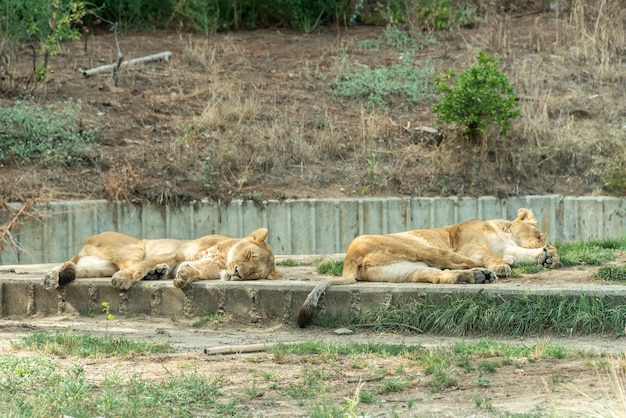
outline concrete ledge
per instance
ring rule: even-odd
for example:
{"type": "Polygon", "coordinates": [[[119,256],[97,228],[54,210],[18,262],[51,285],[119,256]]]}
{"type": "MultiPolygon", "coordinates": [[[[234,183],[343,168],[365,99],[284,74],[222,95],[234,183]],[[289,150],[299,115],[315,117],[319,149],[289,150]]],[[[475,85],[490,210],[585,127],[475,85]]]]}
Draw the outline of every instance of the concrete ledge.
{"type": "MultiPolygon", "coordinates": [[[[96,315],[102,313],[101,302],[108,302],[111,314],[120,315],[141,315],[171,317],[197,317],[221,312],[229,316],[253,320],[265,318],[295,319],[304,300],[317,281],[322,279],[311,266],[281,267],[286,277],[282,280],[241,282],[203,281],[194,283],[183,290],[175,288],[171,281],[152,281],[138,282],[127,291],[120,291],[110,286],[110,278],[80,279],[60,289],[49,291],[43,287],[43,276],[54,264],[6,266],[0,267],[0,316],[96,315]]],[[[560,281],[542,279],[549,272],[523,281],[514,279],[489,285],[443,285],[421,284],[363,283],[346,286],[332,286],[321,299],[319,305],[319,312],[346,318],[386,305],[405,303],[428,296],[435,300],[448,296],[479,293],[500,299],[505,299],[522,295],[566,295],[575,297],[584,294],[613,299],[613,303],[626,303],[626,286],[599,283],[591,278],[592,273],[586,272],[590,283],[581,282],[581,272],[573,283],[564,279],[560,281]]],[[[568,276],[567,272],[559,271],[560,276],[568,276]]]]}

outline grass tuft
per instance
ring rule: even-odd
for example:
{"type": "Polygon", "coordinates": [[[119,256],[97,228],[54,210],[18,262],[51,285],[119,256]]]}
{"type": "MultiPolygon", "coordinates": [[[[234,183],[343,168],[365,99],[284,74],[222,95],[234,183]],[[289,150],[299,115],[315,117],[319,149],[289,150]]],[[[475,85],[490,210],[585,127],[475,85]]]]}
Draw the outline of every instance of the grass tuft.
{"type": "Polygon", "coordinates": [[[411,304],[400,305],[391,307],[385,306],[362,315],[355,321],[359,324],[367,324],[379,331],[399,330],[406,331],[407,327],[431,333],[440,333],[454,335],[527,335],[535,333],[551,332],[561,335],[579,334],[586,335],[597,333],[619,335],[624,335],[624,318],[626,314],[626,306],[620,301],[605,296],[601,298],[591,295],[582,294],[578,296],[556,295],[524,295],[506,299],[501,297],[495,298],[477,293],[476,295],[446,296],[436,300],[426,297],[411,304]]]}
{"type": "Polygon", "coordinates": [[[40,351],[47,355],[86,357],[132,356],[143,354],[152,354],[170,352],[171,348],[167,343],[144,342],[132,341],[124,338],[100,337],[85,333],[76,333],[69,330],[57,330],[52,332],[36,332],[26,337],[23,341],[12,343],[15,348],[25,348],[40,351]]]}

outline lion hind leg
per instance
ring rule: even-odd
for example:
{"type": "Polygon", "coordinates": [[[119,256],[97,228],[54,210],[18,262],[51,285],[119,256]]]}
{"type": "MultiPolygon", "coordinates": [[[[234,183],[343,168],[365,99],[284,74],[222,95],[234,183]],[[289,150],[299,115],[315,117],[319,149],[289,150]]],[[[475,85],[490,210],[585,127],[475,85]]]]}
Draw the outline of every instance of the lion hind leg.
{"type": "Polygon", "coordinates": [[[56,267],[51,271],[47,273],[44,278],[44,287],[48,290],[57,289],[59,286],[67,284],[75,280],[76,276],[76,266],[73,262],[69,261],[56,267]]]}
{"type": "Polygon", "coordinates": [[[113,275],[118,269],[115,264],[107,260],[93,256],[82,256],[75,261],[70,261],[66,262],[61,265],[56,267],[45,275],[44,280],[44,287],[49,290],[54,289],[67,284],[73,281],[77,278],[86,278],[109,277],[113,275]]]}

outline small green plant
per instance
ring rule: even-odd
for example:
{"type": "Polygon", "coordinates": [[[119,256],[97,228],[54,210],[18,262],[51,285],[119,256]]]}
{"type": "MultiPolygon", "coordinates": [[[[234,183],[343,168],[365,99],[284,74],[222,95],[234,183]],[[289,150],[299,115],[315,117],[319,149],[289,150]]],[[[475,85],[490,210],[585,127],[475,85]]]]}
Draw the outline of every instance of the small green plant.
{"type": "Polygon", "coordinates": [[[336,276],[341,276],[343,271],[344,261],[342,260],[329,260],[319,264],[316,270],[319,274],[324,274],[336,276]]]}
{"type": "Polygon", "coordinates": [[[624,240],[599,240],[583,242],[575,241],[563,243],[558,243],[555,245],[559,253],[561,266],[600,265],[615,260],[615,249],[624,249],[624,240]]]}
{"type": "Polygon", "coordinates": [[[99,337],[88,334],[72,332],[71,330],[59,330],[52,332],[37,332],[30,335],[19,342],[13,343],[13,346],[17,348],[26,348],[40,351],[47,355],[73,356],[82,357],[97,357],[128,356],[132,355],[162,353],[171,351],[171,347],[167,344],[163,343],[149,342],[136,342],[120,338],[104,337],[99,337]]]}
{"type": "Polygon", "coordinates": [[[378,164],[376,157],[376,154],[372,153],[367,159],[367,163],[368,167],[367,172],[367,183],[361,190],[361,194],[364,195],[368,193],[372,190],[382,185],[382,181],[381,177],[379,173],[378,164]]]}
{"type": "Polygon", "coordinates": [[[102,309],[106,316],[105,338],[106,337],[108,337],[108,328],[109,322],[115,320],[115,315],[111,314],[109,304],[109,303],[105,301],[101,303],[103,309],[102,309]]]}
{"type": "Polygon", "coordinates": [[[429,31],[432,30],[446,30],[458,27],[472,24],[476,19],[476,6],[471,2],[464,1],[460,2],[452,0],[421,0],[414,3],[411,24],[417,29],[429,31]]]}
{"type": "Polygon", "coordinates": [[[205,315],[199,318],[190,325],[195,328],[200,328],[207,324],[208,323],[223,323],[224,319],[223,313],[217,312],[216,313],[205,315]]]}
{"type": "Polygon", "coordinates": [[[466,134],[475,139],[486,130],[488,126],[495,124],[499,125],[503,136],[507,134],[513,119],[519,117],[521,113],[512,87],[508,80],[507,76],[498,70],[498,59],[481,51],[477,57],[478,64],[469,68],[457,77],[453,71],[448,71],[445,76],[439,76],[435,78],[435,85],[443,95],[442,99],[433,105],[433,110],[437,115],[440,121],[446,123],[457,123],[462,125],[466,134]],[[450,86],[446,82],[456,78],[456,83],[450,86]]]}
{"type": "Polygon", "coordinates": [[[616,195],[623,196],[626,192],[626,159],[622,156],[618,157],[616,156],[614,160],[608,162],[605,167],[602,179],[603,181],[603,189],[616,195]]]}
{"type": "Polygon", "coordinates": [[[277,260],[276,265],[279,266],[292,267],[300,265],[300,263],[294,259],[286,259],[278,261],[277,260]]]}
{"type": "Polygon", "coordinates": [[[209,192],[213,190],[214,186],[214,181],[213,179],[215,174],[213,171],[211,163],[211,155],[207,152],[204,157],[202,164],[202,170],[199,171],[197,175],[200,181],[205,192],[209,192]]]}
{"type": "Polygon", "coordinates": [[[62,107],[43,107],[18,101],[11,107],[0,107],[0,124],[3,128],[0,134],[0,161],[7,161],[12,160],[17,163],[36,162],[69,166],[78,161],[95,159],[89,144],[93,141],[95,131],[81,129],[78,106],[70,103],[64,103],[62,107]]]}
{"type": "Polygon", "coordinates": [[[620,265],[608,265],[606,266],[601,266],[596,273],[595,277],[605,280],[612,281],[622,281],[622,282],[626,281],[626,266],[620,265]]]}
{"type": "Polygon", "coordinates": [[[339,99],[364,99],[369,106],[376,108],[386,108],[392,104],[396,105],[400,102],[405,101],[413,105],[417,105],[422,101],[433,96],[434,92],[431,82],[435,69],[431,66],[418,67],[413,64],[409,54],[403,56],[401,62],[390,66],[370,69],[360,67],[356,68],[351,68],[339,79],[335,80],[332,86],[332,93],[339,99]]]}

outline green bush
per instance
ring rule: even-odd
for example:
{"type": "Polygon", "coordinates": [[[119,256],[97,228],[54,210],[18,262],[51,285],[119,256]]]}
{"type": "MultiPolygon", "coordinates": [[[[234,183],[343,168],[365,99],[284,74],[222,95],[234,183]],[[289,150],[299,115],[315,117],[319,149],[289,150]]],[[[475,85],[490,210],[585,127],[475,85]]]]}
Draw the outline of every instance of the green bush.
{"type": "Polygon", "coordinates": [[[446,123],[452,122],[462,124],[465,128],[465,132],[474,138],[480,133],[484,133],[487,127],[493,124],[500,125],[502,135],[506,136],[513,119],[521,115],[518,104],[515,99],[514,91],[506,75],[498,71],[498,62],[496,58],[481,51],[477,57],[478,65],[473,66],[460,74],[454,85],[450,86],[444,80],[456,78],[456,74],[449,70],[445,77],[435,77],[435,83],[443,97],[440,102],[433,104],[433,111],[437,114],[440,121],[446,123]]]}
{"type": "Polygon", "coordinates": [[[45,108],[20,102],[16,102],[12,108],[0,108],[0,161],[12,160],[18,163],[31,162],[58,163],[70,165],[77,160],[89,159],[93,158],[89,144],[93,139],[94,131],[82,130],[79,124],[79,120],[76,116],[77,108],[72,105],[64,104],[63,108],[45,108]]]}
{"type": "Polygon", "coordinates": [[[170,0],[96,0],[92,2],[94,6],[98,10],[97,17],[112,24],[117,24],[118,29],[122,34],[132,29],[135,31],[146,30],[152,30],[156,28],[166,28],[173,9],[173,2],[170,0]]]}
{"type": "Polygon", "coordinates": [[[34,0],[27,2],[7,0],[0,3],[0,22],[3,33],[8,39],[13,40],[31,45],[33,49],[33,71],[36,81],[45,80],[50,70],[48,63],[50,57],[59,54],[59,43],[66,41],[72,41],[80,39],[80,32],[78,28],[82,23],[82,19],[87,13],[86,3],[82,1],[62,0],[53,1],[47,0],[34,0]],[[40,52],[44,56],[41,61],[38,56],[40,52]]]}

